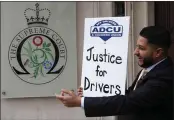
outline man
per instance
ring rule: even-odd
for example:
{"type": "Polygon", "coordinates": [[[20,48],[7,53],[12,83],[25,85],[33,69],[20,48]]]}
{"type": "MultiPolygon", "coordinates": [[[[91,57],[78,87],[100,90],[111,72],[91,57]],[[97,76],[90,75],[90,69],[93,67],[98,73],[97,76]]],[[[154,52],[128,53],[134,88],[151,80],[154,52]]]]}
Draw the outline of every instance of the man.
{"type": "Polygon", "coordinates": [[[134,53],[137,57],[139,66],[143,68],[138,74],[136,79],[126,92],[126,95],[118,95],[106,97],[86,97],[76,96],[73,92],[63,89],[60,95],[55,96],[60,100],[61,100],[64,105],[68,107],[80,107],[80,106],[84,108],[85,114],[88,117],[108,116],[119,115],[131,115],[124,120],[172,120],[172,112],[173,104],[172,106],[173,82],[173,65],[172,60],[168,57],[167,53],[170,46],[170,33],[165,29],[161,27],[154,26],[150,26],[142,29],[139,37],[137,41],[137,45],[134,53]],[[64,96],[65,92],[69,96],[64,96]]]}

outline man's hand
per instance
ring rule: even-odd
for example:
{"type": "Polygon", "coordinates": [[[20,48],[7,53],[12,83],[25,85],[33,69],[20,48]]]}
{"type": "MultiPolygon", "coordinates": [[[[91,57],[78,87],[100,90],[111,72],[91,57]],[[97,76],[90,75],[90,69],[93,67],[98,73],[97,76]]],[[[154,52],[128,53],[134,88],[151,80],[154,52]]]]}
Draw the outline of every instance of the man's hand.
{"type": "Polygon", "coordinates": [[[83,88],[81,87],[79,87],[77,91],[77,95],[81,97],[83,97],[83,88]]]}
{"type": "Polygon", "coordinates": [[[65,90],[67,89],[63,89],[62,88],[61,93],[60,95],[56,95],[56,98],[60,100],[65,106],[70,107],[81,107],[81,97],[76,95],[73,91],[65,90]],[[67,94],[66,96],[64,95],[67,94]]]}

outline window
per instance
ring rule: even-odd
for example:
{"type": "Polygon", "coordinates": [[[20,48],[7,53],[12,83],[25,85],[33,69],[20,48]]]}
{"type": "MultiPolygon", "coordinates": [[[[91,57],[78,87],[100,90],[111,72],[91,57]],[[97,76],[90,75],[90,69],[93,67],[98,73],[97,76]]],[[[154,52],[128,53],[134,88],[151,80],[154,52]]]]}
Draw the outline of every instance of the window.
{"type": "Polygon", "coordinates": [[[123,1],[117,1],[119,2],[115,2],[115,16],[125,16],[125,2],[123,1]]]}

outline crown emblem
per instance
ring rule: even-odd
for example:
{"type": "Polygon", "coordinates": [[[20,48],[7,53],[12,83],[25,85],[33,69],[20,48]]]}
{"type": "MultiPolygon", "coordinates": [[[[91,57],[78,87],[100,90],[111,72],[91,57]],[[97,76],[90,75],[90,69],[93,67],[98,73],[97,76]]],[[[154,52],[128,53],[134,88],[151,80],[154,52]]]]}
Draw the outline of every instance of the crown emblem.
{"type": "Polygon", "coordinates": [[[36,9],[27,8],[24,13],[24,15],[27,21],[27,24],[30,25],[35,24],[48,25],[48,21],[50,17],[51,13],[50,10],[45,8],[46,9],[39,9],[39,3],[37,3],[35,4],[36,8],[36,9]]]}

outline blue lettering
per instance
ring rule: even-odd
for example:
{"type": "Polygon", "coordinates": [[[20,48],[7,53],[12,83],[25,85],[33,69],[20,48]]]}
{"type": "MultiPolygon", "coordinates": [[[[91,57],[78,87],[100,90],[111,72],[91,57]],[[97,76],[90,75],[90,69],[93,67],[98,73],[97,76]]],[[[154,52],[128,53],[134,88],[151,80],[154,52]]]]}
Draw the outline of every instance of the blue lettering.
{"type": "Polygon", "coordinates": [[[112,32],[112,27],[109,27],[105,30],[108,32],[112,32]]]}
{"type": "Polygon", "coordinates": [[[98,32],[98,29],[96,28],[94,28],[92,32],[98,32]]]}
{"type": "Polygon", "coordinates": [[[114,27],[114,32],[120,32],[121,31],[121,27],[114,27]]]}
{"type": "Polygon", "coordinates": [[[105,28],[104,27],[100,27],[99,30],[99,32],[105,32],[105,28]]]}
{"type": "Polygon", "coordinates": [[[105,33],[105,32],[109,33],[114,32],[115,33],[123,31],[122,30],[122,26],[99,26],[101,27],[97,26],[92,29],[92,33],[105,33]]]}

